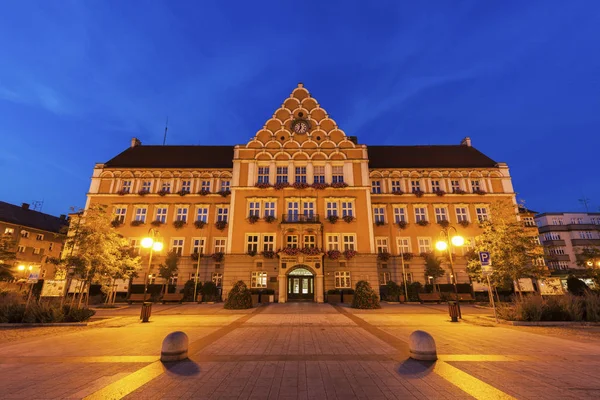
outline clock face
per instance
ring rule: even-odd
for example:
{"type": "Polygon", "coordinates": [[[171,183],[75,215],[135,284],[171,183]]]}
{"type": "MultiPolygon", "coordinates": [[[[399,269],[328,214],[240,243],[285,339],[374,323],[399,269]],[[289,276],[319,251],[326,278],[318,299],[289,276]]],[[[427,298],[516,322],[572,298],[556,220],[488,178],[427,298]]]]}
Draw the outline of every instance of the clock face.
{"type": "Polygon", "coordinates": [[[303,121],[299,121],[295,123],[294,122],[293,128],[294,132],[298,134],[303,134],[307,132],[308,130],[308,126],[307,122],[303,121]]]}

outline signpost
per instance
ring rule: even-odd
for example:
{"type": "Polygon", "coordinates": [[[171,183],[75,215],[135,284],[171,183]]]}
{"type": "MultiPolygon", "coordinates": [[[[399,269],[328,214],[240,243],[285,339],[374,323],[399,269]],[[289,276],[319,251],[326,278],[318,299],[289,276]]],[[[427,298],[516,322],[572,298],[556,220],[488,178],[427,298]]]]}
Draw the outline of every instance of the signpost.
{"type": "Polygon", "coordinates": [[[493,270],[492,267],[492,262],[490,252],[479,252],[479,258],[481,263],[482,269],[482,274],[487,277],[488,289],[488,293],[494,312],[496,323],[498,323],[497,313],[496,310],[495,303],[493,295],[492,288],[489,277],[493,270]]]}

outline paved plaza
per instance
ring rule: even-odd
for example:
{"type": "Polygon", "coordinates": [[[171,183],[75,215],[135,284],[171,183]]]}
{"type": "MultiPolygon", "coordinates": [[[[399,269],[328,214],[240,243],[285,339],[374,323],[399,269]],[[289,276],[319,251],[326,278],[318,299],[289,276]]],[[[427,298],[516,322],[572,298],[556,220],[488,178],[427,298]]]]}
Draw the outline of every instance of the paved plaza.
{"type": "Polygon", "coordinates": [[[382,310],[356,310],[343,306],[309,303],[287,303],[264,306],[238,311],[224,310],[222,305],[155,305],[150,324],[139,323],[139,305],[127,306],[114,310],[99,310],[94,323],[85,327],[52,327],[0,330],[0,397],[4,399],[73,398],[106,399],[119,398],[142,399],[425,399],[501,398],[536,399],[591,399],[600,397],[600,334],[597,327],[562,329],[512,327],[494,324],[485,316],[490,310],[463,305],[464,320],[459,323],[450,323],[445,306],[392,305],[384,304],[382,310]],[[436,340],[439,360],[433,364],[408,359],[408,336],[417,329],[428,331],[436,340]],[[183,330],[190,338],[189,361],[165,364],[159,361],[161,343],[167,333],[183,330]]]}

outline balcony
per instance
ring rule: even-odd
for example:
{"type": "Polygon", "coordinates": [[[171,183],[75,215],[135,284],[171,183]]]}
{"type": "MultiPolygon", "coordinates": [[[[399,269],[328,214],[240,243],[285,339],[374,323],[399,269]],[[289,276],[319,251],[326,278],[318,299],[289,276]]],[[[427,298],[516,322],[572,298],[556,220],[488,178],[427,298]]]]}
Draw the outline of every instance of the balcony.
{"type": "Polygon", "coordinates": [[[573,246],[600,246],[600,239],[572,239],[571,241],[573,246]]]}
{"type": "Polygon", "coordinates": [[[281,219],[282,223],[303,223],[312,224],[320,222],[318,214],[307,215],[299,214],[283,214],[281,219]]]}
{"type": "Polygon", "coordinates": [[[566,246],[566,244],[565,240],[560,239],[556,239],[554,240],[545,240],[543,241],[543,245],[548,246],[566,246]]]}

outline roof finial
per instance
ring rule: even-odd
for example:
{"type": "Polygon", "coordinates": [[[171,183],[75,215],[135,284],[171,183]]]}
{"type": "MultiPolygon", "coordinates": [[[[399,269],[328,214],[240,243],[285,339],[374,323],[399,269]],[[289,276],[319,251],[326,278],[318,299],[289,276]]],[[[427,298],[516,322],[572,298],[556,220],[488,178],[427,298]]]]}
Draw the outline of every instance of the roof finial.
{"type": "Polygon", "coordinates": [[[303,88],[303,86],[304,86],[302,82],[299,82],[298,84],[298,88],[303,88]]]}

